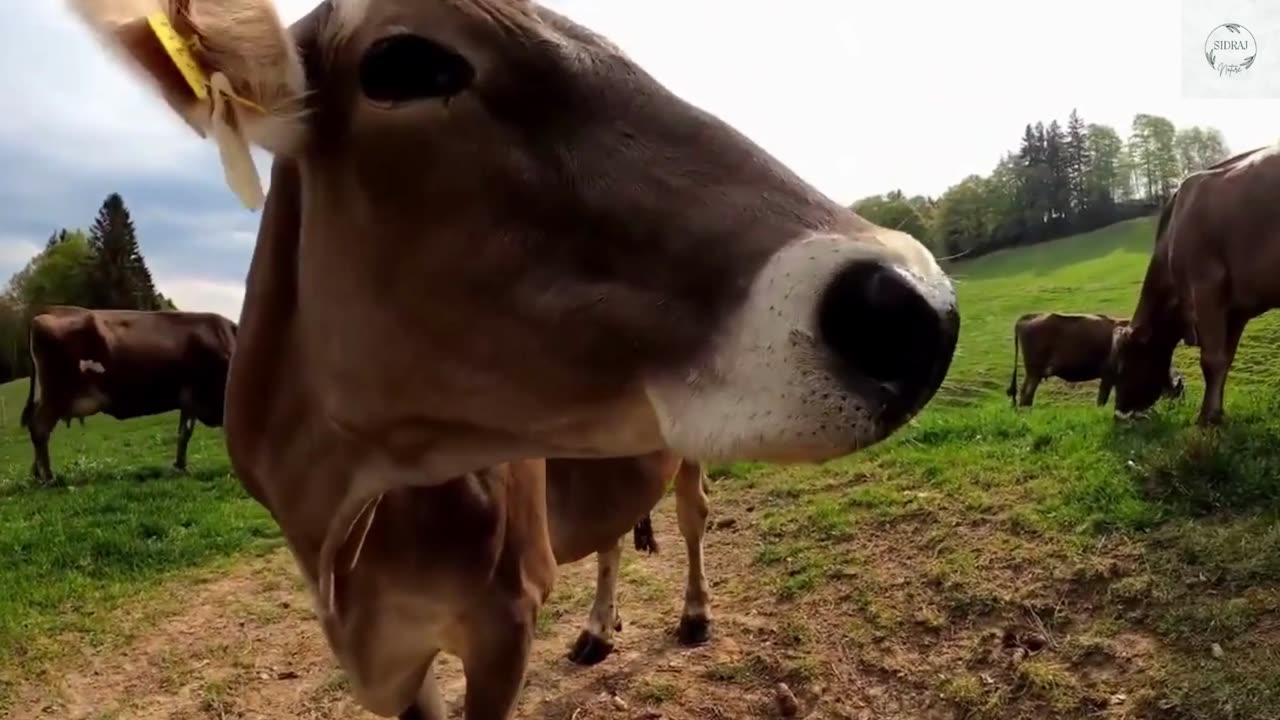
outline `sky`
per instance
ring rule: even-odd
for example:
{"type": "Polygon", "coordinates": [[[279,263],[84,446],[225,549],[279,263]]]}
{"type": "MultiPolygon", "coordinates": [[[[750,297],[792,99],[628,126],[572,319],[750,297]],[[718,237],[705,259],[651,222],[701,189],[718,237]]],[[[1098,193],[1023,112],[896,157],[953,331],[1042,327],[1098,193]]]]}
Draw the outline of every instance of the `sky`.
{"type": "MultiPolygon", "coordinates": [[[[735,126],[828,195],[843,203],[893,189],[936,196],[969,174],[989,172],[1003,152],[1015,149],[1027,122],[1064,120],[1075,107],[1087,121],[1110,124],[1125,134],[1135,112],[1164,115],[1178,126],[1211,125],[1222,130],[1233,152],[1280,141],[1280,99],[1192,99],[1183,92],[1183,67],[1197,64],[1210,28],[1185,27],[1180,6],[1170,0],[971,0],[965,3],[890,0],[543,0],[549,6],[607,36],[671,90],[735,126]]],[[[121,192],[133,215],[139,240],[160,290],[186,310],[211,310],[237,319],[259,215],[242,208],[226,187],[213,143],[202,141],[105,52],[65,8],[65,0],[11,1],[0,34],[0,214],[0,278],[22,268],[56,227],[87,227],[108,192],[121,192]]],[[[1280,69],[1280,10],[1266,17],[1262,0],[1228,0],[1242,7],[1221,21],[1246,23],[1258,40],[1258,69],[1280,69]]],[[[306,13],[317,0],[277,0],[286,23],[306,13]]],[[[265,184],[269,159],[258,156],[265,184]]]]}

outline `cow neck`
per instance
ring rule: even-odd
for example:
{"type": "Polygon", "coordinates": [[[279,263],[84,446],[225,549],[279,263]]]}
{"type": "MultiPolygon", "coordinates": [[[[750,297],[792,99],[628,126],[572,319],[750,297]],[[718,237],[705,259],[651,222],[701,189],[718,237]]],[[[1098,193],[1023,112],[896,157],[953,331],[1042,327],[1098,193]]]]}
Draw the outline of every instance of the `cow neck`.
{"type": "Polygon", "coordinates": [[[1183,319],[1180,312],[1180,303],[1172,282],[1168,253],[1167,237],[1156,244],[1140,292],[1139,301],[1131,321],[1132,334],[1141,345],[1161,354],[1171,353],[1183,334],[1182,329],[1183,319]]]}
{"type": "Polygon", "coordinates": [[[325,526],[319,537],[308,541],[308,564],[315,568],[319,609],[323,617],[337,621],[342,609],[337,605],[334,589],[340,575],[352,572],[361,558],[366,538],[376,519],[378,507],[386,493],[412,487],[439,487],[511,462],[550,454],[551,449],[546,446],[503,437],[500,445],[489,445],[496,439],[464,434],[450,442],[453,451],[424,454],[411,463],[402,458],[394,459],[375,450],[367,453],[334,497],[325,526]]]}

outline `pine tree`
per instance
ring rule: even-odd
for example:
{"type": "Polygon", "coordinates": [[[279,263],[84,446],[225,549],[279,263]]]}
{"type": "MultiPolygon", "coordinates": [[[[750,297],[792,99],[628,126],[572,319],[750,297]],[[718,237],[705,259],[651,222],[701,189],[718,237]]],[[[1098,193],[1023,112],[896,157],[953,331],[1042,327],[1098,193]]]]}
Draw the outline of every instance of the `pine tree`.
{"type": "Polygon", "coordinates": [[[1067,167],[1072,210],[1078,215],[1087,209],[1089,202],[1089,188],[1088,179],[1090,174],[1092,157],[1090,157],[1087,126],[1074,108],[1068,119],[1066,143],[1067,167]]]}
{"type": "Polygon", "coordinates": [[[1037,138],[1031,124],[1027,124],[1025,128],[1021,146],[1018,153],[1018,158],[1024,167],[1029,167],[1036,162],[1038,155],[1038,145],[1037,138]]]}
{"type": "Polygon", "coordinates": [[[1045,155],[1045,141],[1043,125],[1039,123],[1035,126],[1027,124],[1018,156],[1020,171],[1020,200],[1024,213],[1025,225],[1030,228],[1036,228],[1045,223],[1049,214],[1048,193],[1048,168],[1045,155]]]}
{"type": "Polygon", "coordinates": [[[1066,140],[1059,123],[1055,120],[1050,123],[1045,132],[1045,160],[1048,170],[1048,178],[1047,197],[1051,213],[1054,218],[1066,217],[1070,208],[1070,181],[1066,148],[1066,140]]]}
{"type": "Polygon", "coordinates": [[[96,307],[103,308],[152,310],[158,308],[157,294],[149,271],[141,254],[132,220],[121,196],[113,192],[105,200],[90,231],[90,243],[94,256],[94,266],[91,273],[92,297],[96,307]]]}
{"type": "Polygon", "coordinates": [[[75,236],[75,233],[71,233],[65,228],[61,228],[51,234],[46,243],[45,250],[51,249],[61,243],[65,242],[75,236]]]}
{"type": "Polygon", "coordinates": [[[161,299],[155,287],[152,276],[139,252],[138,262],[134,269],[135,296],[137,300],[136,308],[146,310],[157,310],[162,309],[161,299]]]}

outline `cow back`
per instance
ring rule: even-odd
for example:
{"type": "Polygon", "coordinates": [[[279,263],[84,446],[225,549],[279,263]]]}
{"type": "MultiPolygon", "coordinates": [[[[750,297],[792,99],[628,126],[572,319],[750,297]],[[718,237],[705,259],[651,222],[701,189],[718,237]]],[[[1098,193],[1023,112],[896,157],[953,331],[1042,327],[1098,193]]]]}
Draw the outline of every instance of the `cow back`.
{"type": "Polygon", "coordinates": [[[1043,377],[1056,376],[1068,382],[1084,382],[1098,379],[1106,373],[1110,359],[1113,333],[1116,327],[1129,321],[1098,314],[1073,314],[1045,313],[1035,317],[1019,327],[1020,342],[1027,365],[1043,377]]]}
{"type": "Polygon", "coordinates": [[[42,317],[42,321],[53,326],[60,375],[74,371],[80,382],[89,384],[108,398],[107,414],[122,419],[166,413],[185,405],[192,407],[203,423],[220,426],[228,365],[234,349],[234,329],[228,320],[216,314],[166,311],[89,310],[61,307],[42,317]]]}

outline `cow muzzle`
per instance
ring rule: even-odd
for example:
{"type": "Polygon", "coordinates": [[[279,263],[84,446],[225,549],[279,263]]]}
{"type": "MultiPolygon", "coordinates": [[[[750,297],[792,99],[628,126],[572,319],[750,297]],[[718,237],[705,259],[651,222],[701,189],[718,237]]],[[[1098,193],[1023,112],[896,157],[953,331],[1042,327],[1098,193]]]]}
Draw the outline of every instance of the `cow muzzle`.
{"type": "Polygon", "coordinates": [[[854,262],[837,273],[823,294],[817,311],[819,339],[836,363],[838,373],[851,388],[881,397],[880,421],[887,432],[897,428],[930,401],[940,387],[951,365],[959,335],[960,315],[950,292],[929,292],[920,281],[898,267],[875,261],[854,262]]]}

